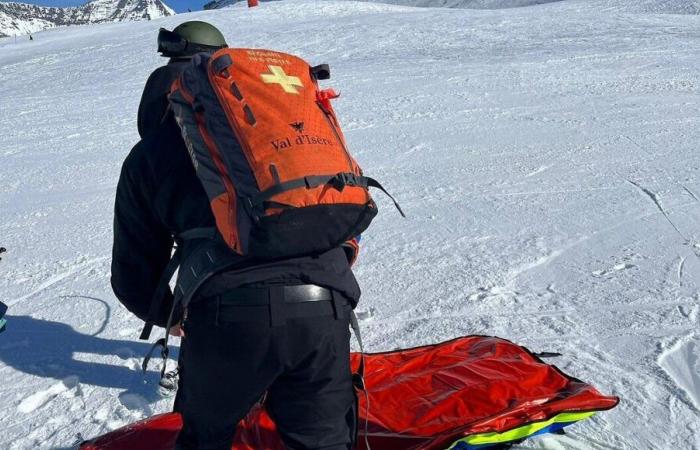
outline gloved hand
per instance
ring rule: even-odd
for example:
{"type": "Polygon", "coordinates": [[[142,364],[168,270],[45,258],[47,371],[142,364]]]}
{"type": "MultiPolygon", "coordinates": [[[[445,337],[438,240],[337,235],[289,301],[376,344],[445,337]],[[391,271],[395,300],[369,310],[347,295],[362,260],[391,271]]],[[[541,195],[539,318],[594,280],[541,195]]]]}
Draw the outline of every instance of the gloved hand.
{"type": "Polygon", "coordinates": [[[359,235],[342,244],[342,247],[346,254],[348,261],[351,266],[355,263],[359,254],[359,243],[361,239],[361,235],[359,235]]]}
{"type": "Polygon", "coordinates": [[[180,323],[170,327],[169,332],[170,336],[181,337],[185,337],[185,333],[180,323]]]}

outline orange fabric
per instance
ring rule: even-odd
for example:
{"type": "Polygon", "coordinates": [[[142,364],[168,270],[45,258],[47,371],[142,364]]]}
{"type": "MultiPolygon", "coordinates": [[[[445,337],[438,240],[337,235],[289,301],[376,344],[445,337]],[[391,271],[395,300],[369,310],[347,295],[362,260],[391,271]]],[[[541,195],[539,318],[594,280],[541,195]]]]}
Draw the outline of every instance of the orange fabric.
{"type": "Polygon", "coordinates": [[[235,196],[231,197],[228,193],[223,193],[211,201],[210,205],[217,224],[217,228],[227,244],[235,251],[242,255],[239,242],[236,223],[235,210],[236,200],[235,196]]]}
{"type": "MultiPolygon", "coordinates": [[[[278,183],[313,175],[334,175],[341,172],[360,174],[360,169],[346,149],[344,138],[331,109],[327,114],[318,102],[318,85],[311,75],[309,65],[298,57],[268,50],[240,49],[222,49],[214,54],[209,65],[209,78],[226,113],[228,120],[242,144],[243,150],[262,192],[278,183]],[[233,61],[233,66],[219,73],[215,73],[213,61],[227,53],[233,61]],[[255,119],[254,124],[246,112],[246,108],[251,111],[255,119]],[[242,99],[237,98],[235,91],[240,92],[242,99]]],[[[342,192],[321,187],[313,189],[302,188],[280,194],[271,200],[297,207],[336,203],[365,204],[370,200],[365,188],[346,188],[342,192]]]]}

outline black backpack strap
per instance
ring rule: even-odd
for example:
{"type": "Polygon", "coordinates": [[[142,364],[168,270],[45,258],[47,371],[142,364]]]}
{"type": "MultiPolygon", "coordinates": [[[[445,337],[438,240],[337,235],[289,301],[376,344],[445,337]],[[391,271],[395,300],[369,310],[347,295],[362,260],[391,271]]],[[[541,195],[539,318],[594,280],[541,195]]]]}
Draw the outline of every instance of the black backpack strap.
{"type": "Polygon", "coordinates": [[[332,175],[325,176],[309,176],[279,183],[268,189],[250,198],[251,205],[256,208],[260,207],[262,203],[279,194],[292,190],[304,187],[311,189],[328,183],[336,176],[332,175]]]}
{"type": "Polygon", "coordinates": [[[152,331],[157,316],[165,296],[169,287],[169,283],[178,267],[180,263],[181,253],[181,245],[176,245],[175,251],[161,275],[148,312],[147,320],[143,328],[139,340],[148,340],[152,331]]]}
{"type": "Polygon", "coordinates": [[[374,187],[379,189],[386,195],[390,198],[401,215],[402,217],[406,218],[406,216],[402,209],[398,203],[395,199],[378,181],[372,178],[363,176],[358,178],[364,179],[368,187],[374,187]]]}
{"type": "Polygon", "coordinates": [[[354,383],[358,389],[365,390],[364,374],[365,370],[364,351],[363,343],[360,329],[359,322],[355,313],[354,310],[351,310],[350,315],[350,325],[354,333],[360,348],[360,363],[357,372],[353,374],[354,383]]]}
{"type": "MultiPolygon", "coordinates": [[[[212,276],[225,270],[233,268],[245,261],[241,256],[235,253],[220,239],[207,239],[194,247],[181,262],[179,254],[177,260],[180,267],[176,286],[173,293],[174,297],[173,305],[166,326],[166,336],[154,343],[144,360],[142,368],[145,373],[151,357],[156,349],[160,346],[163,363],[161,371],[161,378],[165,376],[166,361],[169,354],[168,344],[170,328],[173,324],[175,313],[178,307],[186,308],[196,291],[212,276]]],[[[205,239],[208,234],[217,230],[202,228],[190,230],[179,235],[180,239],[205,239]]],[[[165,281],[166,287],[170,277],[165,281]]]]}
{"type": "Polygon", "coordinates": [[[249,197],[250,206],[255,210],[259,210],[266,201],[279,194],[292,190],[304,187],[310,189],[327,184],[341,192],[347,186],[357,186],[366,188],[371,187],[378,188],[390,198],[399,212],[404,218],[406,217],[400,206],[393,196],[375,179],[351,173],[339,173],[335,175],[309,176],[280,183],[250,198],[249,197]]]}
{"type": "Polygon", "coordinates": [[[247,260],[230,249],[222,239],[210,239],[196,245],[182,262],[174,292],[175,296],[183,307],[187,307],[191,299],[202,284],[214,275],[228,269],[234,268],[247,260]]]}
{"type": "Polygon", "coordinates": [[[205,239],[216,239],[218,235],[218,230],[214,227],[200,227],[184,231],[177,236],[179,240],[205,239]]]}
{"type": "Polygon", "coordinates": [[[181,262],[182,245],[182,241],[196,239],[215,239],[218,233],[216,228],[212,227],[203,227],[187,230],[177,235],[175,239],[176,243],[175,251],[161,275],[155,292],[151,302],[146,322],[139,338],[141,340],[148,340],[162,304],[168,289],[170,281],[181,262]]]}
{"type": "MultiPolygon", "coordinates": [[[[365,377],[365,365],[364,348],[359,323],[354,310],[351,310],[350,315],[350,324],[360,348],[360,363],[357,372],[353,373],[353,383],[356,389],[363,392],[365,399],[365,406],[364,437],[366,449],[370,449],[368,438],[369,420],[370,401],[364,377],[365,377]]],[[[357,429],[355,434],[357,436],[360,424],[359,423],[359,402],[358,404],[356,422],[357,429]]]]}

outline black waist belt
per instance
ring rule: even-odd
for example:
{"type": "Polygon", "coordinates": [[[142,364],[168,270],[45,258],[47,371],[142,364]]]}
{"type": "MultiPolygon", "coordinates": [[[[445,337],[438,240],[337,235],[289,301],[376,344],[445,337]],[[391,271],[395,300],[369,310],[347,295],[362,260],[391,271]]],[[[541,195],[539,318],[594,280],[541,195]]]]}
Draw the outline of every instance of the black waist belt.
{"type": "Polygon", "coordinates": [[[330,301],[334,299],[331,290],[312,284],[306,285],[284,286],[277,286],[265,288],[236,288],[228,291],[220,296],[216,297],[220,305],[234,305],[238,306],[251,305],[266,305],[271,303],[274,296],[277,296],[281,302],[288,303],[299,303],[319,301],[330,301]]]}
{"type": "Polygon", "coordinates": [[[253,322],[268,321],[272,327],[285,324],[287,319],[309,317],[333,316],[337,320],[342,317],[346,317],[349,306],[349,302],[340,294],[316,285],[309,284],[292,286],[274,286],[262,288],[238,288],[232,289],[221,295],[207,298],[189,305],[190,316],[208,317],[216,323],[245,322],[253,322]],[[287,309],[285,305],[299,305],[287,309]]]}

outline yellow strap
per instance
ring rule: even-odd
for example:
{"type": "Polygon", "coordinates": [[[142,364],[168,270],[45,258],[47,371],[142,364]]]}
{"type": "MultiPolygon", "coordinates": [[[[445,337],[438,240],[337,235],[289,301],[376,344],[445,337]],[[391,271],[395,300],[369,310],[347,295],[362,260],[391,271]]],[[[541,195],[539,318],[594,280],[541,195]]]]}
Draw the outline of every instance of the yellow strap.
{"type": "Polygon", "coordinates": [[[532,435],[556,423],[571,423],[587,419],[593,416],[596,412],[586,412],[582,413],[562,413],[546,421],[532,423],[501,433],[495,432],[471,435],[457,441],[445,450],[450,450],[456,448],[459,443],[464,443],[470,445],[475,445],[494,444],[510,442],[520,440],[532,435]]]}

